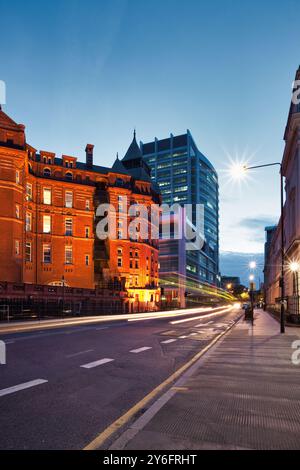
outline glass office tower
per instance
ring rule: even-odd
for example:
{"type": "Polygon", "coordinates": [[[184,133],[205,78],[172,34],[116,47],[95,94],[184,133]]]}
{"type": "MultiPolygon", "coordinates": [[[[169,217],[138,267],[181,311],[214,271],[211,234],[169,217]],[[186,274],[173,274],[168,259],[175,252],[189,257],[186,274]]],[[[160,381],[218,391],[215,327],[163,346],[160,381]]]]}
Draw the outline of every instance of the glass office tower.
{"type": "Polygon", "coordinates": [[[146,143],[141,142],[140,146],[145,160],[151,169],[151,177],[160,187],[163,203],[171,205],[175,203],[183,204],[193,204],[193,225],[196,221],[196,204],[204,204],[204,228],[205,242],[203,248],[199,251],[188,251],[182,254],[183,245],[174,240],[160,242],[160,274],[162,278],[167,277],[174,280],[173,286],[176,287],[176,283],[182,286],[180,294],[175,288],[172,296],[180,305],[184,306],[183,296],[187,297],[189,294],[200,292],[199,285],[210,285],[215,286],[219,285],[219,211],[218,178],[216,171],[210,162],[198,149],[188,129],[186,134],[175,136],[171,134],[169,138],[161,140],[156,139],[152,142],[146,143]],[[176,280],[176,272],[180,278],[176,280]]]}

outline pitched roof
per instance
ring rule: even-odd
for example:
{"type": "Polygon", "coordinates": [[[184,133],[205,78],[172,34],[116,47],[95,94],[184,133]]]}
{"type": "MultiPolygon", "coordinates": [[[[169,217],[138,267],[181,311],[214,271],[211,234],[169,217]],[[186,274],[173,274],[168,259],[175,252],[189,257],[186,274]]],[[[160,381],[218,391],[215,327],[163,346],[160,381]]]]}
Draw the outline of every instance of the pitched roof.
{"type": "Polygon", "coordinates": [[[18,124],[12,119],[3,111],[1,105],[0,108],[0,127],[18,131],[23,130],[24,130],[24,126],[22,124],[18,124]]]}
{"type": "Polygon", "coordinates": [[[132,142],[129,147],[122,161],[126,162],[127,161],[139,159],[142,159],[143,157],[142,153],[137,143],[136,138],[136,133],[134,130],[134,136],[132,142]]]}
{"type": "Polygon", "coordinates": [[[129,174],[127,170],[124,166],[122,162],[119,160],[118,155],[112,167],[112,171],[116,173],[119,173],[128,175],[129,174]]]}

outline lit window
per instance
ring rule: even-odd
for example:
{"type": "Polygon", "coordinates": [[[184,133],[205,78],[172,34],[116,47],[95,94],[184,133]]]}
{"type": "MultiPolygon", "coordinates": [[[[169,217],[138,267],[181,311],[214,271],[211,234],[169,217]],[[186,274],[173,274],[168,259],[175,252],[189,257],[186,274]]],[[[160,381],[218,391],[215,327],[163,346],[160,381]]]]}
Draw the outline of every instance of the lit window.
{"type": "Polygon", "coordinates": [[[31,231],[32,227],[32,214],[28,212],[26,214],[26,230],[27,232],[31,231]]]}
{"type": "Polygon", "coordinates": [[[19,240],[15,240],[15,255],[18,256],[20,255],[20,242],[19,240]]]}
{"type": "Polygon", "coordinates": [[[51,216],[49,215],[43,215],[43,233],[51,233],[51,216]]]}
{"type": "Polygon", "coordinates": [[[88,266],[89,266],[89,255],[85,255],[85,265],[88,266]]]}
{"type": "Polygon", "coordinates": [[[65,196],[65,206],[68,208],[72,208],[73,206],[73,192],[69,191],[66,191],[65,196]]]}
{"type": "Polygon", "coordinates": [[[51,189],[47,188],[43,188],[43,203],[47,205],[51,205],[51,189]]]}
{"type": "Polygon", "coordinates": [[[19,170],[16,170],[16,183],[19,184],[20,182],[20,174],[19,170]]]}
{"type": "Polygon", "coordinates": [[[73,260],[72,251],[72,246],[66,246],[65,249],[65,264],[72,264],[73,260]]]}
{"type": "Polygon", "coordinates": [[[85,227],[85,237],[88,238],[89,238],[90,232],[89,227],[85,227]]]}
{"type": "Polygon", "coordinates": [[[31,183],[27,183],[26,186],[26,195],[28,200],[32,200],[32,185],[31,183]]]}
{"type": "Polygon", "coordinates": [[[17,203],[16,205],[16,218],[19,219],[20,219],[20,207],[17,203]]]}
{"type": "Polygon", "coordinates": [[[44,244],[43,247],[43,263],[51,263],[51,246],[48,244],[44,244]]]}
{"type": "Polygon", "coordinates": [[[32,261],[32,255],[31,242],[26,242],[25,249],[25,261],[30,262],[32,261]]]}
{"type": "Polygon", "coordinates": [[[73,232],[73,222],[72,218],[66,218],[65,221],[65,235],[68,236],[72,236],[73,232]]]}
{"type": "Polygon", "coordinates": [[[51,170],[49,168],[45,168],[43,171],[43,176],[46,177],[50,177],[51,175],[51,170]]]}

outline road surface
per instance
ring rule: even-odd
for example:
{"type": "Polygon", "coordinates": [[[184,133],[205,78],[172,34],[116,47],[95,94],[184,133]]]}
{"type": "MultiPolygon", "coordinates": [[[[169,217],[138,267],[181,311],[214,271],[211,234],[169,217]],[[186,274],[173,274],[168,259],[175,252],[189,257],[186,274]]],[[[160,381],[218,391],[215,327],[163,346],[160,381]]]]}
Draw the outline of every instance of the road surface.
{"type": "Polygon", "coordinates": [[[30,332],[1,335],[0,339],[6,343],[7,353],[6,365],[0,365],[0,449],[82,449],[115,420],[128,410],[198,352],[205,347],[240,316],[240,310],[233,309],[229,311],[215,311],[216,315],[195,313],[184,317],[175,317],[142,321],[123,321],[68,327],[30,332]]]}

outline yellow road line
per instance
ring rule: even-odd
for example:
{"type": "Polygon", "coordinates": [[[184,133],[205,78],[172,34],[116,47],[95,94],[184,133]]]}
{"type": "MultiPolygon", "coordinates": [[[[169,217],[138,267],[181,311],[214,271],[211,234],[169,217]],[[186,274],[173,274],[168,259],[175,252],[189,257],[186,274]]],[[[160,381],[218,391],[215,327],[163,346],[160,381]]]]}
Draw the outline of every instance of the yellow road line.
{"type": "Polygon", "coordinates": [[[234,327],[241,317],[241,315],[237,320],[224,331],[221,333],[202,350],[165,380],[131,408],[124,414],[116,420],[87,445],[85,446],[83,450],[96,450],[116,432],[126,424],[143,408],[168,386],[172,383],[189,368],[199,359],[222,337],[230,330],[234,327]]]}

